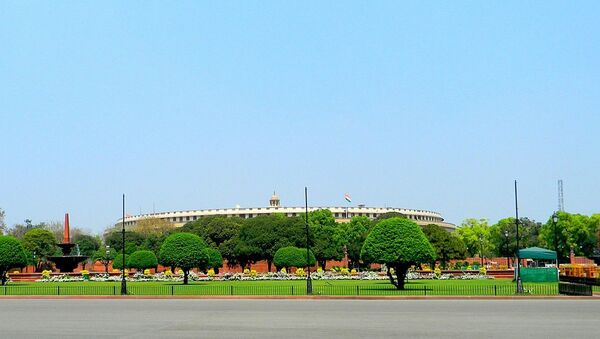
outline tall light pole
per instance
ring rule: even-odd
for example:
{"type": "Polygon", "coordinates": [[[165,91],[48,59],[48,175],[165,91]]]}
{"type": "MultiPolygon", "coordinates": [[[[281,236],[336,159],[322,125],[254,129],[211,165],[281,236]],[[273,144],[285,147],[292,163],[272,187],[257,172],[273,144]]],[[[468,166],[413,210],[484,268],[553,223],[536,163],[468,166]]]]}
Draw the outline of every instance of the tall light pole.
{"type": "Polygon", "coordinates": [[[306,239],[306,253],[307,251],[306,257],[307,263],[306,261],[307,267],[307,294],[310,295],[312,294],[312,283],[310,269],[310,247],[309,238],[310,234],[308,218],[308,214],[307,191],[307,187],[305,187],[305,217],[306,239]]]}
{"type": "Polygon", "coordinates": [[[517,291],[516,289],[517,294],[523,294],[523,289],[522,282],[520,274],[520,267],[519,244],[519,226],[518,203],[518,197],[517,184],[517,180],[515,180],[514,183],[515,205],[515,214],[516,220],[515,218],[516,230],[516,251],[517,267],[516,271],[517,277],[516,281],[517,283],[517,291]]]}
{"type": "Polygon", "coordinates": [[[126,281],[125,274],[125,265],[126,267],[125,260],[125,194],[123,194],[123,198],[122,205],[123,208],[122,213],[122,260],[122,272],[121,291],[121,295],[127,295],[126,281]]]}
{"type": "Polygon", "coordinates": [[[105,262],[107,262],[107,264],[105,266],[105,272],[108,276],[108,261],[110,257],[110,246],[108,245],[106,245],[106,251],[105,262]]]}
{"type": "Polygon", "coordinates": [[[554,248],[557,254],[557,261],[558,259],[558,238],[557,227],[558,217],[557,212],[554,212],[552,216],[553,227],[554,237],[554,248]]]}
{"type": "Polygon", "coordinates": [[[505,253],[507,257],[506,256],[507,262],[507,269],[511,268],[510,267],[509,252],[509,244],[508,239],[509,233],[506,229],[504,232],[505,240],[505,253]]]}

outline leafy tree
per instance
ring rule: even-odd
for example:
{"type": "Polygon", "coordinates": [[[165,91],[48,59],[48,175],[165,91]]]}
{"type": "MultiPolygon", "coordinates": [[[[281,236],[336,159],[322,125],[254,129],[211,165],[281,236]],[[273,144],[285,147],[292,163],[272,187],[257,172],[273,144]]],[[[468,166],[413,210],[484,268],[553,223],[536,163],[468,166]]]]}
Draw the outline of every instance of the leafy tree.
{"type": "MultiPolygon", "coordinates": [[[[118,252],[120,253],[117,253],[113,260],[112,265],[113,269],[117,269],[121,270],[124,269],[123,264],[123,257],[122,252],[118,252]]],[[[128,259],[129,255],[127,253],[125,256],[125,268],[129,268],[128,263],[128,259]]]]}
{"type": "Polygon", "coordinates": [[[127,267],[134,268],[140,271],[147,269],[156,268],[158,265],[158,260],[156,256],[152,251],[144,250],[140,250],[132,253],[127,259],[127,267]]]}
{"type": "MultiPolygon", "coordinates": [[[[85,234],[78,234],[75,238],[74,236],[72,241],[78,246],[81,255],[90,257],[91,258],[94,254],[101,246],[101,242],[99,238],[91,235],[85,234]]],[[[76,248],[73,249],[76,251],[76,248]]]]}
{"type": "Polygon", "coordinates": [[[141,245],[140,245],[136,247],[140,250],[148,250],[154,252],[157,256],[160,250],[160,247],[166,238],[170,233],[170,231],[168,231],[162,234],[150,234],[146,235],[141,245]]]}
{"type": "Polygon", "coordinates": [[[243,256],[239,258],[237,257],[239,253],[238,243],[240,239],[239,235],[240,229],[244,222],[244,219],[236,217],[210,216],[200,218],[195,221],[189,222],[182,227],[175,230],[177,232],[183,232],[196,234],[203,238],[209,247],[217,248],[222,255],[228,262],[228,266],[232,267],[239,263],[249,260],[247,257],[243,256]]]}
{"type": "Polygon", "coordinates": [[[406,215],[403,214],[398,212],[388,212],[380,214],[373,220],[374,223],[378,223],[378,222],[386,219],[395,218],[406,218],[406,215]]]}
{"type": "Polygon", "coordinates": [[[345,248],[350,264],[349,266],[357,268],[359,267],[361,249],[371,227],[372,223],[368,217],[364,216],[355,216],[347,223],[338,223],[338,235],[340,239],[339,241],[343,248],[345,248]]]}
{"type": "Polygon", "coordinates": [[[9,236],[0,236],[0,279],[1,285],[5,285],[7,280],[7,276],[8,270],[12,268],[25,266],[27,263],[27,259],[25,251],[23,247],[16,238],[9,236]]]}
{"type": "Polygon", "coordinates": [[[435,250],[436,251],[436,255],[441,264],[442,268],[446,269],[446,264],[449,260],[456,259],[464,259],[466,256],[466,247],[461,238],[454,234],[447,231],[439,225],[431,224],[423,226],[423,231],[429,241],[435,250]]]}
{"type": "Polygon", "coordinates": [[[361,251],[361,258],[369,262],[385,264],[388,268],[388,276],[392,284],[398,289],[404,289],[405,285],[405,279],[408,268],[412,265],[431,262],[435,259],[435,250],[427,239],[420,226],[414,222],[407,219],[399,218],[390,218],[377,223],[367,237],[361,251]],[[397,277],[396,281],[390,269],[393,268],[397,277]]]}
{"type": "MultiPolygon", "coordinates": [[[[516,256],[516,231],[515,218],[509,217],[500,220],[494,225],[489,228],[489,238],[494,255],[508,258],[516,256]]],[[[525,218],[519,218],[519,247],[522,248],[539,246],[539,234],[541,227],[541,223],[525,218]]]]}
{"type": "Polygon", "coordinates": [[[557,249],[558,256],[562,259],[568,258],[570,250],[573,249],[575,255],[592,256],[598,243],[598,230],[600,222],[600,218],[586,216],[579,214],[573,214],[565,212],[557,212],[558,221],[555,228],[551,217],[542,227],[540,234],[542,245],[551,249],[557,249]]]}
{"type": "Polygon", "coordinates": [[[237,217],[211,216],[200,218],[197,220],[186,223],[186,224],[177,230],[181,232],[192,233],[201,236],[209,246],[217,248],[222,243],[234,237],[239,234],[240,227],[241,227],[245,220],[241,218],[237,217]]]}
{"type": "Polygon", "coordinates": [[[104,249],[99,249],[94,253],[93,258],[94,261],[98,261],[102,263],[105,267],[105,272],[108,273],[108,268],[110,263],[115,259],[118,254],[117,253],[114,249],[110,248],[108,250],[104,249]]]}
{"type": "Polygon", "coordinates": [[[167,237],[160,250],[160,263],[165,266],[178,267],[182,269],[184,273],[184,284],[188,284],[188,279],[189,271],[194,268],[206,266],[210,258],[204,250],[207,246],[204,240],[195,234],[187,233],[175,233],[167,237]]]}
{"type": "Polygon", "coordinates": [[[471,218],[465,220],[460,227],[457,228],[457,231],[467,248],[467,253],[471,256],[479,255],[483,261],[483,257],[488,257],[492,254],[493,247],[490,241],[490,227],[486,219],[478,219],[471,218]]]}
{"type": "Polygon", "coordinates": [[[22,237],[29,231],[35,228],[42,228],[38,226],[40,225],[34,225],[30,219],[26,219],[24,224],[16,224],[8,230],[8,235],[12,236],[20,240],[24,238],[22,237]]]}
{"type": "Polygon", "coordinates": [[[5,212],[1,207],[0,210],[0,235],[4,234],[7,230],[5,220],[5,212]]]}
{"type": "Polygon", "coordinates": [[[317,261],[323,270],[325,270],[327,260],[341,260],[343,256],[342,246],[339,242],[340,238],[338,235],[337,225],[331,211],[324,209],[319,209],[309,213],[308,216],[311,234],[311,249],[314,253],[317,261]]]}
{"type": "Polygon", "coordinates": [[[212,268],[215,272],[217,275],[219,272],[219,267],[220,269],[223,265],[223,259],[219,251],[218,250],[213,248],[208,247],[204,249],[204,250],[208,257],[209,258],[206,267],[208,269],[212,268]]]}
{"type": "MultiPolygon", "coordinates": [[[[130,254],[137,250],[144,244],[145,238],[142,234],[136,232],[130,231],[125,231],[125,253],[130,254]]],[[[119,231],[115,231],[105,234],[105,244],[113,248],[120,253],[123,247],[122,237],[122,233],[119,231]]]]}
{"type": "Polygon", "coordinates": [[[274,254],[279,248],[296,244],[304,232],[302,224],[298,218],[288,218],[281,214],[274,214],[270,215],[260,216],[246,220],[240,229],[239,237],[246,247],[249,253],[253,254],[252,261],[266,260],[268,267],[270,273],[274,254]]]}
{"type": "Polygon", "coordinates": [[[57,251],[56,241],[54,235],[50,231],[38,228],[30,229],[23,237],[22,242],[23,247],[33,255],[36,257],[38,269],[40,268],[40,265],[45,265],[49,257],[54,255],[57,251]]]}
{"type": "Polygon", "coordinates": [[[314,254],[309,250],[308,258],[309,260],[307,265],[307,250],[304,248],[300,248],[292,246],[279,248],[274,256],[274,263],[278,270],[283,267],[287,269],[290,267],[294,267],[298,268],[302,267],[313,266],[316,262],[314,254]]]}
{"type": "Polygon", "coordinates": [[[166,233],[174,228],[174,224],[167,220],[160,218],[145,218],[138,220],[132,230],[137,233],[145,236],[154,235],[158,235],[166,233]]]}

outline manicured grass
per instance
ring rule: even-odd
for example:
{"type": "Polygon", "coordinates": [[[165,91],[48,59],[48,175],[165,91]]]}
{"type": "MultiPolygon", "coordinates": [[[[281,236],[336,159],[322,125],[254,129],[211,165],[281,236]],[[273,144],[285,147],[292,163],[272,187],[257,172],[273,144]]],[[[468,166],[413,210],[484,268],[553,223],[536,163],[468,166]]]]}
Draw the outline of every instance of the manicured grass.
{"type": "MultiPolygon", "coordinates": [[[[371,281],[367,280],[313,280],[313,294],[320,295],[493,295],[514,295],[516,286],[511,280],[503,279],[496,280],[423,280],[409,281],[406,286],[406,290],[401,291],[397,290],[386,280],[371,281]]],[[[179,282],[127,282],[128,292],[134,295],[306,295],[306,283],[303,279],[292,281],[229,281],[191,282],[186,286],[179,282]]],[[[4,289],[0,288],[0,294],[4,293],[12,295],[109,295],[120,294],[120,282],[33,282],[29,283],[12,283],[4,289]]],[[[525,283],[524,287],[528,294],[539,295],[556,295],[558,291],[556,283],[525,283]]]]}

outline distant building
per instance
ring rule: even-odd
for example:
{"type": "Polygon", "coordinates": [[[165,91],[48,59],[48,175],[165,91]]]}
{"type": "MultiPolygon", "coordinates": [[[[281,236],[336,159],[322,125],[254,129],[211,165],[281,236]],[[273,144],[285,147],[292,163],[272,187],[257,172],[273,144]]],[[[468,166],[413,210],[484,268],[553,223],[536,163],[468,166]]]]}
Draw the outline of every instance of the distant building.
{"type": "MultiPolygon", "coordinates": [[[[228,208],[164,212],[137,215],[125,217],[125,224],[126,228],[130,228],[136,224],[138,220],[150,218],[158,218],[166,220],[172,223],[177,227],[181,226],[188,222],[196,220],[203,217],[212,216],[251,218],[262,215],[267,215],[275,213],[283,214],[289,217],[299,216],[303,215],[305,211],[305,207],[282,207],[279,196],[274,192],[269,201],[269,207],[240,208],[242,207],[228,208]]],[[[443,227],[448,230],[453,230],[457,227],[453,224],[445,222],[440,213],[426,210],[411,209],[387,207],[369,207],[361,204],[355,207],[326,206],[310,207],[307,210],[312,211],[320,209],[327,209],[331,211],[337,222],[348,222],[352,217],[359,216],[365,216],[371,219],[375,219],[380,215],[385,213],[394,212],[400,213],[420,225],[435,224],[443,227]]],[[[121,225],[123,219],[119,219],[116,225],[121,225]]]]}

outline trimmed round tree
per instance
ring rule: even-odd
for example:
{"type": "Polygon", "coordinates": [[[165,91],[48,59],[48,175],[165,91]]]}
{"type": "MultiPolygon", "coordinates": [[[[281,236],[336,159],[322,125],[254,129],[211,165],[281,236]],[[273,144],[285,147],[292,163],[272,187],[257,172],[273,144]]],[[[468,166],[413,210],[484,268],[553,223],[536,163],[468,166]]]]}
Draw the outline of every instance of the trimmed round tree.
{"type": "Polygon", "coordinates": [[[190,269],[204,267],[208,264],[209,256],[204,250],[207,246],[205,242],[197,235],[189,233],[175,233],[166,238],[161,247],[159,256],[161,264],[165,266],[176,267],[180,268],[184,273],[184,284],[188,284],[188,277],[190,269]]]}
{"type": "MultiPolygon", "coordinates": [[[[113,269],[119,269],[119,270],[123,269],[123,257],[122,253],[118,253],[117,256],[115,256],[113,261],[112,264],[113,269]]],[[[125,257],[125,268],[129,268],[129,266],[127,266],[128,260],[129,255],[126,254],[125,257]]]]}
{"type": "Polygon", "coordinates": [[[435,258],[435,251],[419,225],[410,220],[402,218],[391,218],[383,220],[376,224],[367,237],[361,251],[361,257],[365,262],[385,264],[388,268],[388,275],[391,283],[398,289],[404,289],[406,273],[410,266],[419,264],[432,262],[435,258]],[[391,271],[392,267],[395,271],[397,277],[395,280],[391,271]]]}
{"type": "Polygon", "coordinates": [[[212,268],[215,272],[216,274],[220,273],[218,271],[223,265],[223,259],[221,254],[218,250],[213,248],[208,247],[204,249],[205,253],[207,254],[209,259],[206,266],[207,270],[212,268]]]}
{"type": "Polygon", "coordinates": [[[291,267],[295,267],[297,268],[311,266],[315,265],[316,261],[315,257],[312,251],[309,251],[309,261],[307,266],[307,252],[305,248],[300,248],[292,246],[284,247],[277,250],[274,256],[273,261],[278,270],[283,267],[287,268],[291,267]]]}
{"type": "Polygon", "coordinates": [[[5,284],[7,280],[7,274],[9,269],[17,267],[24,267],[27,263],[27,257],[24,249],[20,242],[16,238],[9,236],[0,236],[0,277],[1,285],[5,284]]]}
{"type": "Polygon", "coordinates": [[[127,266],[130,268],[134,268],[138,270],[138,271],[142,271],[146,269],[156,268],[158,265],[158,260],[156,256],[152,251],[144,250],[140,250],[132,253],[127,259],[127,266]]]}

